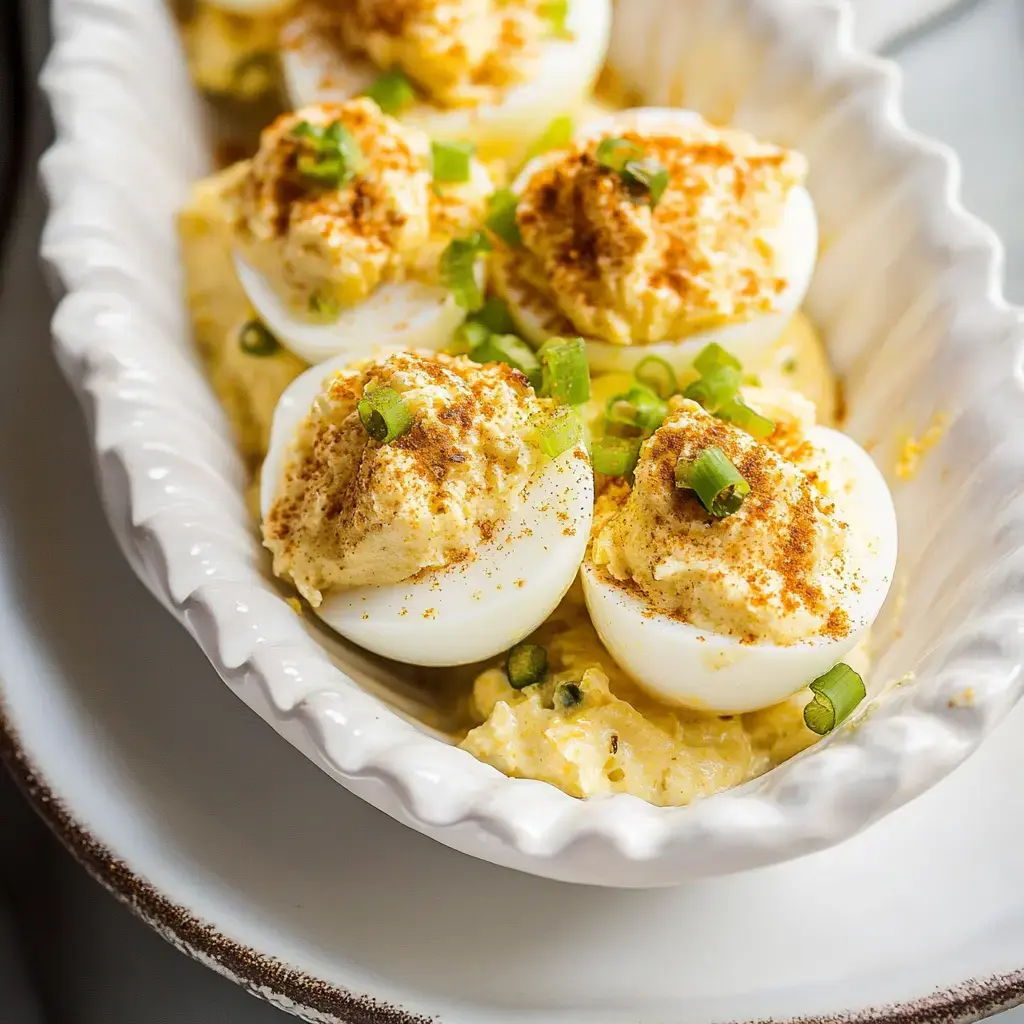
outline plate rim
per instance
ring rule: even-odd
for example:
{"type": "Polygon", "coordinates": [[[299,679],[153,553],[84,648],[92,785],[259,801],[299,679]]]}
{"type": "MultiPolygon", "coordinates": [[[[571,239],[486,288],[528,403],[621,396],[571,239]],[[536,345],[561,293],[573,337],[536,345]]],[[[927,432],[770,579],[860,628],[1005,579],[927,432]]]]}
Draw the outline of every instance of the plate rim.
{"type": "MultiPolygon", "coordinates": [[[[117,852],[94,836],[56,791],[21,739],[5,700],[0,691],[0,764],[6,769],[29,804],[63,846],[95,881],[175,948],[213,970],[256,997],[292,1015],[317,1014],[335,1024],[441,1024],[441,1016],[417,1014],[370,992],[357,992],[319,978],[225,934],[136,871],[117,852]]],[[[969,1024],[1024,1004],[1024,966],[979,980],[974,977],[914,999],[848,1012],[778,1018],[752,1018],[727,1024],[969,1024]]]]}

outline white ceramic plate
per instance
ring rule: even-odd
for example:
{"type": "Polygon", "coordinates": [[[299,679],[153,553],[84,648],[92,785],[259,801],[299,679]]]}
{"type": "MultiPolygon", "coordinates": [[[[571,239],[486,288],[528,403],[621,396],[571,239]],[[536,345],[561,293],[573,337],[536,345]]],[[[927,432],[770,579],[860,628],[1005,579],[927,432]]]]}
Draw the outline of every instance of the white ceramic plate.
{"type": "Polygon", "coordinates": [[[163,8],[153,0],[62,0],[56,5],[58,41],[45,76],[60,139],[42,166],[54,207],[42,248],[70,292],[54,319],[59,359],[95,423],[101,487],[118,537],[141,577],[191,631],[229,685],[278,731],[348,789],[420,831],[478,857],[556,878],[621,886],[647,886],[773,862],[815,850],[853,834],[934,783],[966,757],[1016,700],[1021,690],[1024,553],[1023,397],[1016,370],[1021,340],[1019,318],[1001,299],[999,243],[959,208],[952,155],[906,132],[898,115],[893,71],[851,51],[845,9],[830,0],[793,5],[783,0],[630,0],[620,4],[612,61],[651,103],[684,103],[807,152],[825,247],[808,301],[851,400],[850,430],[890,472],[903,439],[945,416],[946,429],[915,480],[894,488],[901,529],[900,581],[876,629],[875,684],[918,675],[864,720],[748,786],[687,808],[659,809],[627,796],[581,803],[540,782],[510,779],[423,732],[366,691],[382,692],[386,671],[341,645],[318,645],[270,583],[241,498],[242,473],[220,412],[197,371],[187,338],[170,217],[204,164],[196,111],[163,8]]]}
{"type": "MultiPolygon", "coordinates": [[[[838,848],[783,865],[657,892],[621,891],[564,885],[501,869],[451,851],[393,822],[338,786],[237,702],[190,639],[150,598],[119,556],[94,490],[80,416],[47,351],[40,277],[28,258],[20,261],[0,329],[0,606],[1,747],[4,759],[55,830],[92,872],[175,945],[284,1008],[330,1024],[701,1024],[716,1021],[873,1020],[903,1024],[950,1024],[1000,1008],[1024,996],[1024,744],[1024,707],[1017,710],[967,765],[905,810],[838,848]]],[[[138,1006],[139,1019],[161,1020],[159,1006],[138,1006]]]]}

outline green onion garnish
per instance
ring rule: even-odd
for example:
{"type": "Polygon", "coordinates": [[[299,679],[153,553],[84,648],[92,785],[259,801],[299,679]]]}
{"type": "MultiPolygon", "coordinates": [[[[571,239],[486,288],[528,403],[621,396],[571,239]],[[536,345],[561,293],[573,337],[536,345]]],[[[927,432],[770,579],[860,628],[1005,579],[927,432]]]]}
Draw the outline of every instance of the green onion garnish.
{"type": "Polygon", "coordinates": [[[669,171],[659,162],[651,157],[640,161],[628,161],[620,173],[623,182],[630,195],[637,200],[646,201],[653,208],[659,203],[670,182],[669,171]]]}
{"type": "Polygon", "coordinates": [[[510,685],[518,690],[542,681],[547,673],[547,652],[543,646],[521,642],[508,651],[506,666],[506,672],[510,685]]]}
{"type": "Polygon", "coordinates": [[[675,373],[671,365],[664,359],[658,356],[650,355],[642,359],[635,368],[634,375],[639,382],[652,390],[665,401],[679,390],[675,373]]]}
{"type": "Polygon", "coordinates": [[[736,399],[741,382],[741,371],[729,366],[720,366],[688,385],[684,392],[684,397],[699,402],[711,415],[716,415],[736,399]]]}
{"type": "Polygon", "coordinates": [[[745,403],[738,397],[724,406],[717,413],[718,417],[732,423],[752,436],[759,438],[768,437],[776,430],[776,421],[762,415],[745,403]]]}
{"type": "Polygon", "coordinates": [[[651,434],[660,427],[668,413],[668,405],[653,390],[639,383],[630,388],[628,392],[614,396],[607,401],[605,411],[607,422],[635,428],[646,434],[651,434]]]}
{"type": "Polygon", "coordinates": [[[724,518],[738,511],[750,491],[750,486],[733,464],[717,446],[710,446],[702,451],[695,460],[689,462],[681,458],[675,467],[675,481],[677,488],[694,490],[704,509],[717,518],[724,518]]]}
{"type": "Polygon", "coordinates": [[[521,245],[522,239],[516,216],[518,198],[510,189],[504,188],[495,191],[488,199],[487,212],[485,220],[485,225],[489,230],[511,246],[515,247],[521,245]]]}
{"type": "Polygon", "coordinates": [[[615,477],[626,477],[633,473],[638,461],[642,440],[638,438],[624,438],[605,436],[594,441],[591,447],[591,459],[594,472],[615,477]]]}
{"type": "Polygon", "coordinates": [[[583,424],[577,412],[571,406],[558,406],[538,427],[538,443],[542,452],[552,458],[556,458],[579,444],[583,434],[583,424]]]}
{"type": "Polygon", "coordinates": [[[454,141],[448,142],[432,141],[432,164],[434,181],[443,183],[464,183],[471,179],[471,162],[476,148],[471,142],[454,141]]]}
{"type": "MultiPolygon", "coordinates": [[[[481,363],[501,362],[509,365],[523,373],[528,379],[535,390],[540,387],[542,379],[541,365],[534,350],[525,342],[514,335],[500,335],[489,332],[483,324],[468,325],[486,331],[486,337],[470,347],[469,356],[474,362],[481,363]]],[[[478,332],[473,332],[475,336],[479,338],[478,332]]]]}
{"type": "Polygon", "coordinates": [[[598,145],[596,151],[596,157],[600,165],[617,172],[622,172],[629,161],[642,159],[646,153],[640,145],[622,138],[604,138],[598,145]]]}
{"type": "Polygon", "coordinates": [[[477,311],[469,316],[469,320],[479,323],[495,334],[515,334],[517,328],[507,306],[501,299],[492,296],[486,300],[483,306],[477,311]]]}
{"type": "Polygon", "coordinates": [[[715,343],[711,343],[703,349],[694,361],[694,367],[703,375],[684,390],[684,397],[697,401],[710,413],[721,419],[732,423],[757,438],[769,436],[774,432],[776,424],[773,420],[760,414],[746,404],[740,396],[740,388],[742,381],[742,366],[737,358],[715,343]]]}
{"type": "Polygon", "coordinates": [[[566,24],[569,12],[569,0],[546,0],[540,5],[539,12],[542,17],[550,21],[552,28],[552,35],[559,37],[564,37],[568,35],[566,24]]]}
{"type": "Polygon", "coordinates": [[[440,277],[445,286],[451,290],[458,305],[472,312],[481,308],[484,302],[484,297],[475,272],[477,259],[480,254],[491,249],[491,244],[485,235],[478,231],[462,239],[453,239],[442,253],[439,266],[440,277]]]}
{"type": "Polygon", "coordinates": [[[239,344],[242,351],[249,355],[263,357],[274,354],[280,347],[279,343],[274,335],[258,320],[254,319],[244,324],[239,333],[239,344]]]}
{"type": "Polygon", "coordinates": [[[483,324],[471,319],[467,319],[457,328],[454,334],[454,343],[450,350],[457,353],[468,354],[474,349],[486,343],[489,339],[492,332],[483,324]]]}
{"type": "Polygon", "coordinates": [[[527,153],[527,160],[544,153],[567,146],[572,139],[575,128],[573,117],[567,115],[559,115],[552,120],[541,135],[530,147],[527,153]]]}
{"type": "Polygon", "coordinates": [[[583,700],[583,694],[582,690],[578,684],[571,682],[565,682],[559,684],[555,689],[553,696],[553,701],[556,706],[567,709],[580,705],[583,700]]]}
{"type": "Polygon", "coordinates": [[[383,444],[389,443],[405,433],[411,428],[413,421],[412,415],[402,396],[391,387],[379,387],[364,394],[357,404],[357,409],[362,425],[371,439],[383,444]]]}
{"type": "Polygon", "coordinates": [[[352,179],[359,170],[363,157],[361,150],[355,138],[341,122],[336,120],[325,127],[314,125],[307,121],[301,121],[291,131],[293,137],[302,141],[312,152],[301,152],[298,156],[296,166],[302,176],[322,186],[337,188],[352,179]]]}
{"type": "Polygon", "coordinates": [[[819,735],[826,735],[843,722],[866,696],[866,688],[860,675],[844,663],[840,663],[809,684],[814,697],[804,708],[804,721],[809,729],[819,735]]]}
{"type": "Polygon", "coordinates": [[[325,320],[336,319],[341,311],[337,300],[329,296],[324,296],[319,292],[315,292],[309,296],[308,307],[309,312],[317,318],[325,320]]]}
{"type": "Polygon", "coordinates": [[[693,365],[699,374],[706,375],[721,367],[730,367],[738,371],[742,369],[742,364],[737,358],[717,343],[712,342],[705,346],[694,360],[693,365]]]}
{"type": "Polygon", "coordinates": [[[396,116],[416,101],[416,91],[410,80],[399,68],[392,68],[381,75],[371,83],[365,91],[365,95],[376,103],[385,114],[396,116]]]}
{"type": "Polygon", "coordinates": [[[582,338],[565,339],[556,337],[548,340],[538,351],[543,370],[542,391],[545,395],[562,401],[571,406],[586,403],[590,397],[590,377],[585,345],[582,338]]]}
{"type": "Polygon", "coordinates": [[[670,182],[670,176],[666,168],[653,158],[645,158],[645,150],[638,144],[622,138],[608,138],[601,141],[597,146],[596,155],[599,164],[619,174],[625,188],[633,198],[646,200],[652,208],[659,202],[670,182]]]}

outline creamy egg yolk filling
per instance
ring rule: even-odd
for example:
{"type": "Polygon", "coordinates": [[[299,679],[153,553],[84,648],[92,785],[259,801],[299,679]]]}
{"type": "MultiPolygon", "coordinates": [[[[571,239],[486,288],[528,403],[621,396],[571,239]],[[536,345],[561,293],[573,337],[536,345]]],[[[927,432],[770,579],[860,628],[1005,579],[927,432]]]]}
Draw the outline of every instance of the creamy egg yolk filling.
{"type": "Polygon", "coordinates": [[[523,245],[498,252],[495,259],[496,284],[505,291],[531,294],[533,313],[549,310],[549,327],[555,334],[574,332],[622,346],[680,339],[696,332],[776,310],[775,300],[788,283],[777,271],[775,250],[764,241],[764,234],[780,224],[788,194],[806,177],[806,161],[800,154],[760,142],[748,133],[697,123],[671,134],[643,134],[627,129],[616,142],[623,150],[634,146],[649,164],[667,172],[667,182],[656,203],[638,198],[634,185],[600,159],[601,138],[590,138],[545,158],[529,175],[515,211],[523,245]]]}
{"type": "Polygon", "coordinates": [[[365,98],[338,104],[317,104],[280,117],[262,132],[259,150],[252,159],[239,165],[225,196],[233,211],[233,235],[236,248],[293,309],[313,315],[336,316],[339,309],[355,306],[384,282],[414,279],[436,284],[440,255],[453,236],[471,231],[479,222],[491,188],[487,175],[470,175],[468,181],[440,186],[432,179],[429,138],[419,130],[402,126],[365,98]]]}
{"type": "Polygon", "coordinates": [[[763,444],[744,431],[707,413],[696,401],[674,398],[668,418],[643,447],[632,486],[615,480],[598,499],[591,559],[607,578],[639,594],[650,608],[695,626],[752,643],[789,644],[818,634],[839,640],[850,633],[850,622],[842,601],[856,581],[847,570],[848,528],[828,495],[821,454],[804,436],[814,421],[814,406],[794,394],[749,388],[743,396],[754,408],[771,410],[776,430],[763,444]],[[710,517],[694,491],[677,486],[676,469],[681,460],[689,464],[712,445],[721,451],[750,486],[750,494],[736,513],[717,519],[710,517]]]}
{"type": "Polygon", "coordinates": [[[298,19],[285,31],[284,46],[298,45],[307,33],[315,33],[336,48],[355,57],[368,59],[382,70],[400,69],[432,104],[441,107],[459,107],[494,101],[506,89],[529,78],[544,41],[552,35],[553,25],[544,0],[340,0],[307,0],[298,19]]]}
{"type": "Polygon", "coordinates": [[[586,798],[625,792],[660,806],[683,805],[753,779],[811,745],[817,738],[803,723],[804,693],[764,710],[737,716],[720,716],[664,705],[641,690],[611,658],[593,629],[579,589],[575,588],[533,639],[547,649],[550,673],[545,683],[523,689],[513,688],[504,669],[492,668],[479,675],[473,688],[472,715],[479,724],[462,740],[461,747],[510,776],[548,781],[574,797],[586,798]]]}
{"type": "Polygon", "coordinates": [[[321,603],[325,589],[398,583],[420,572],[471,558],[473,550],[489,539],[516,507],[521,492],[542,457],[534,441],[536,426],[552,403],[536,396],[523,374],[502,363],[479,365],[460,357],[400,352],[329,377],[296,436],[275,501],[263,524],[265,544],[273,554],[275,574],[292,580],[301,594],[315,607],[321,603]],[[386,444],[370,438],[357,410],[361,399],[384,387],[396,393],[411,419],[411,428],[386,444]]]}

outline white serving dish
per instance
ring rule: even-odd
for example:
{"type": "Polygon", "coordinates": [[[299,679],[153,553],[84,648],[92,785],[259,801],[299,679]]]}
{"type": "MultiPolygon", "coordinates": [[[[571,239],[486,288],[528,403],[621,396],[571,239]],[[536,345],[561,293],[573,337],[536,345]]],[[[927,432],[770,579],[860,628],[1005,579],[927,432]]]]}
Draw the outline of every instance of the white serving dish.
{"type": "Polygon", "coordinates": [[[778,861],[835,843],[894,809],[945,775],[971,752],[1020,695],[1024,616],[1024,464],[1020,316],[1001,299],[1001,249],[991,232],[959,208],[955,157],[907,131],[899,117],[895,70],[852,51],[848,11],[834,0],[795,5],[779,0],[620,0],[611,60],[649,104],[683,104],[807,152],[825,247],[807,307],[826,335],[852,410],[848,428],[890,471],[904,437],[945,416],[946,429],[913,481],[892,483],[901,529],[900,579],[877,627],[876,686],[915,673],[914,681],[890,693],[858,723],[757,781],[689,808],[659,809],[627,796],[581,803],[542,783],[510,779],[413,725],[379,697],[387,677],[365,657],[308,633],[269,579],[241,497],[244,474],[224,421],[190,349],[172,221],[191,180],[205,170],[201,122],[167,15],[159,0],[57,0],[54,16],[57,42],[44,76],[59,136],[41,164],[52,207],[42,251],[68,291],[53,321],[58,356],[91,421],[103,499],[118,540],[140,577],[193,634],[226,682],[275,729],[348,789],[419,831],[468,854],[553,878],[615,886],[651,886],[778,861]]]}

